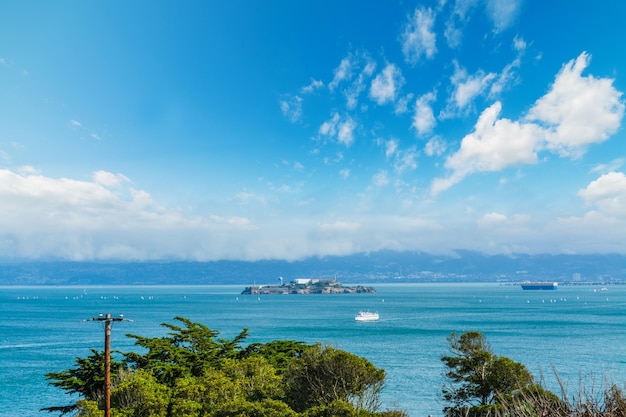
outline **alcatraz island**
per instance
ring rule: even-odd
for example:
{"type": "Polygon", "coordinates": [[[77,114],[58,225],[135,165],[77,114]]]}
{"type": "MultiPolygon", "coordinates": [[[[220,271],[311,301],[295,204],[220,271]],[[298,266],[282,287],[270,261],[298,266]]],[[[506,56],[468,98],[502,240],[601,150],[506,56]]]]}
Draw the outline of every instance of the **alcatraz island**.
{"type": "Polygon", "coordinates": [[[343,286],[336,278],[330,279],[298,278],[288,283],[283,283],[282,276],[280,279],[281,285],[275,285],[251,286],[244,289],[241,294],[265,295],[266,294],[337,294],[360,293],[373,293],[377,292],[372,287],[360,286],[343,286]]]}

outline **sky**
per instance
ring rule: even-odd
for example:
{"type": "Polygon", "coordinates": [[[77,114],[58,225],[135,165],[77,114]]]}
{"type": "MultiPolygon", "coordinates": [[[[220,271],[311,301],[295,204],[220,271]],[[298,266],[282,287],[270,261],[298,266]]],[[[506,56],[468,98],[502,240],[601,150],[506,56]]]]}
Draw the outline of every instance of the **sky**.
{"type": "Polygon", "coordinates": [[[389,250],[453,255],[462,249],[489,254],[626,254],[626,133],[624,121],[626,81],[625,26],[626,1],[452,0],[410,1],[283,0],[169,1],[7,0],[0,2],[0,259],[94,261],[299,259],[389,250]]]}

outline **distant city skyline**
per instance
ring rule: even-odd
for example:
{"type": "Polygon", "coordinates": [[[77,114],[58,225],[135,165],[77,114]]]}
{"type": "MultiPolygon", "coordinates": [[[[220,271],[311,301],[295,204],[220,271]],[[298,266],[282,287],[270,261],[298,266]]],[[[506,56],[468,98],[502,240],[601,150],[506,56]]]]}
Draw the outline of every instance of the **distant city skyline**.
{"type": "Polygon", "coordinates": [[[133,260],[298,260],[313,256],[342,255],[387,250],[450,254],[459,249],[492,254],[626,254],[626,133],[623,126],[626,84],[626,57],[618,50],[626,37],[626,3],[569,1],[567,7],[530,0],[454,0],[367,2],[188,1],[30,2],[8,0],[0,4],[0,259],[133,260]]]}

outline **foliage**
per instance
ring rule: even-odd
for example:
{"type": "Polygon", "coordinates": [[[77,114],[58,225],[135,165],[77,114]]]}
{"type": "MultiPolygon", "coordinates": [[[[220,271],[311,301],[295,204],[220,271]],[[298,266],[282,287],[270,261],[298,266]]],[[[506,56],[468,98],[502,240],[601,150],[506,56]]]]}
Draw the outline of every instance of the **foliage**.
{"type": "Polygon", "coordinates": [[[453,332],[449,338],[451,355],[441,357],[447,369],[445,376],[449,382],[442,389],[443,398],[448,404],[443,411],[449,416],[480,416],[492,414],[499,409],[504,399],[510,397],[515,391],[533,384],[533,378],[525,366],[505,357],[499,357],[493,354],[489,345],[484,337],[480,332],[471,331],[459,335],[453,332]]]}
{"type": "Polygon", "coordinates": [[[503,398],[501,402],[504,410],[506,410],[506,414],[512,416],[547,416],[556,417],[569,415],[570,409],[568,404],[553,393],[545,389],[539,385],[530,385],[514,392],[514,393],[507,398],[503,398]]]}
{"type": "Polygon", "coordinates": [[[138,370],[134,372],[127,372],[120,374],[119,380],[111,393],[111,403],[112,407],[120,411],[119,416],[138,417],[166,417],[170,394],[170,389],[162,384],[157,383],[155,377],[147,371],[143,370],[138,370]]]}
{"type": "MultiPolygon", "coordinates": [[[[166,336],[151,338],[130,334],[143,353],[130,352],[123,354],[123,362],[113,362],[111,388],[112,417],[220,417],[224,416],[259,417],[296,417],[313,406],[310,416],[341,415],[360,417],[384,416],[405,417],[403,413],[395,414],[391,412],[375,413],[386,374],[366,360],[341,350],[293,341],[278,341],[242,345],[247,336],[247,328],[231,340],[219,338],[219,332],[182,317],[176,317],[177,324],[162,324],[169,330],[166,336]]],[[[80,394],[76,404],[45,409],[64,413],[73,411],[77,417],[93,417],[102,415],[103,353],[92,351],[92,355],[83,359],[78,358],[76,367],[65,371],[46,374],[52,384],[70,393],[80,394]]]]}
{"type": "Polygon", "coordinates": [[[292,359],[301,356],[303,351],[309,347],[307,343],[288,340],[277,340],[266,343],[257,343],[251,344],[245,349],[244,354],[246,356],[259,355],[265,358],[276,370],[278,374],[282,374],[292,359]]]}
{"type": "Polygon", "coordinates": [[[365,359],[341,350],[316,344],[303,352],[301,357],[294,359],[285,373],[286,385],[286,401],[295,411],[303,411],[311,407],[328,405],[334,402],[341,401],[351,403],[355,408],[375,411],[379,406],[379,395],[384,383],[385,371],[377,368],[365,359]]]}
{"type": "MultiPolygon", "coordinates": [[[[70,394],[78,394],[82,397],[89,400],[96,400],[102,395],[104,380],[104,352],[99,352],[93,349],[90,355],[84,358],[75,358],[75,367],[58,372],[50,372],[45,374],[46,379],[48,380],[50,385],[60,388],[70,394]]],[[[54,406],[42,408],[41,411],[59,412],[61,415],[72,412],[77,408],[76,404],[62,406],[54,406]]],[[[110,366],[111,376],[113,379],[124,366],[122,362],[111,360],[110,366]]]]}
{"type": "Polygon", "coordinates": [[[126,362],[137,368],[146,369],[152,371],[159,382],[171,387],[175,384],[177,379],[186,376],[202,376],[207,369],[219,369],[222,360],[229,358],[236,358],[243,352],[240,344],[247,336],[249,330],[245,329],[232,340],[224,339],[218,339],[219,332],[210,329],[204,325],[182,317],[175,317],[175,320],[182,322],[185,327],[165,323],[161,325],[171,330],[168,335],[160,338],[150,338],[130,334],[126,336],[136,339],[135,344],[147,350],[143,355],[132,352],[126,355],[126,362]]]}

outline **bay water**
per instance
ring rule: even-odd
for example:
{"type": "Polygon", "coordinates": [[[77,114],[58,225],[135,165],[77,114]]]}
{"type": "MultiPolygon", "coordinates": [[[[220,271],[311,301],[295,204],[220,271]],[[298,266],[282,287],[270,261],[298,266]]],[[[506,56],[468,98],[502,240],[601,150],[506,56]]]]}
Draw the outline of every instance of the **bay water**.
{"type": "Polygon", "coordinates": [[[447,338],[451,332],[480,331],[486,336],[494,353],[522,363],[549,389],[561,395],[555,371],[570,396],[578,393],[579,388],[600,388],[608,381],[626,387],[626,286],[562,286],[556,291],[524,291],[517,285],[477,284],[373,284],[376,294],[292,295],[241,295],[242,286],[120,286],[0,287],[0,415],[8,417],[47,416],[40,408],[70,403],[72,399],[46,382],[44,373],[72,368],[76,357],[87,357],[92,349],[103,350],[104,336],[103,325],[90,319],[101,314],[122,315],[131,321],[113,323],[111,342],[113,350],[138,351],[128,333],[151,337],[163,336],[168,332],[160,323],[176,323],[173,317],[181,316],[204,324],[226,338],[235,337],[244,327],[249,329],[248,343],[284,339],[326,344],[366,358],[388,374],[382,395],[383,408],[403,409],[413,417],[443,414],[440,396],[444,370],[440,357],[449,353],[447,338]],[[378,311],[381,321],[367,323],[355,322],[354,315],[361,310],[378,311]]]}

